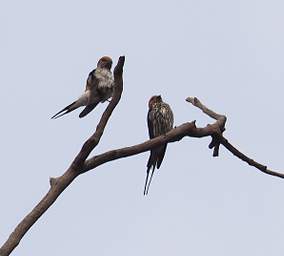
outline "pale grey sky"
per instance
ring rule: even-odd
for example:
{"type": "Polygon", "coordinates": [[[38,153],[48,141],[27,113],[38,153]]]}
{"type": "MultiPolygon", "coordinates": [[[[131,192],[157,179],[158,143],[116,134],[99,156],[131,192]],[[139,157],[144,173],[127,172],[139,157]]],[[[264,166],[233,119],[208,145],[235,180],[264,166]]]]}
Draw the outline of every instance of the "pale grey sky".
{"type": "MultiPolygon", "coordinates": [[[[114,113],[99,146],[92,154],[145,141],[148,136],[146,124],[147,100],[154,94],[161,94],[175,112],[175,125],[196,119],[200,127],[212,121],[183,100],[188,96],[197,96],[208,106],[228,117],[226,137],[243,152],[274,169],[284,171],[283,153],[283,106],[284,32],[284,2],[279,0],[151,1],[12,1],[0,2],[0,52],[1,116],[0,241],[1,245],[16,225],[37,203],[49,188],[48,177],[62,175],[86,138],[93,132],[106,104],[101,105],[83,120],[78,118],[78,110],[59,120],[49,120],[53,114],[74,100],[83,91],[87,76],[102,55],[111,55],[115,63],[120,55],[126,55],[124,97],[114,113]]],[[[148,153],[109,163],[78,178],[31,229],[12,255],[121,255],[125,256],[156,255],[234,256],[245,255],[283,255],[284,215],[283,197],[284,193],[284,181],[261,173],[237,159],[221,147],[219,158],[213,159],[207,147],[210,139],[185,139],[169,146],[163,165],[154,178],[148,197],[142,196],[148,153]]]]}

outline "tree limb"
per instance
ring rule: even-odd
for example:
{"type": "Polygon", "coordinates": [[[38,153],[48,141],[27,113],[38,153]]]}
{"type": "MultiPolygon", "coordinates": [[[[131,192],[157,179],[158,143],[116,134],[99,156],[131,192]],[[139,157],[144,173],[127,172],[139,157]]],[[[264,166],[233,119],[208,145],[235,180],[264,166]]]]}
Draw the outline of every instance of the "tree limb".
{"type": "Polygon", "coordinates": [[[86,160],[93,149],[98,145],[108,121],[114,109],[120,100],[123,88],[123,82],[122,75],[123,73],[124,57],[120,57],[114,71],[115,85],[115,92],[112,99],[102,116],[94,134],[85,142],[81,150],[65,173],[61,176],[57,178],[50,178],[50,189],[36,207],[22,220],[11,234],[8,239],[0,249],[0,256],[8,256],[19,243],[25,234],[49,207],[55,202],[58,197],[72,182],[77,176],[95,168],[107,162],[139,154],[150,150],[166,143],[172,143],[180,140],[186,137],[195,137],[200,138],[209,136],[213,138],[208,148],[213,149],[213,156],[218,156],[219,152],[219,146],[222,145],[234,155],[264,173],[277,177],[284,178],[284,174],[267,169],[267,167],[251,159],[234,147],[228,141],[223,135],[227,118],[223,115],[218,114],[209,109],[196,98],[189,97],[186,100],[201,110],[207,115],[216,120],[213,124],[209,124],[205,127],[196,127],[195,121],[185,123],[173,129],[164,135],[146,141],[140,144],[113,150],[94,156],[86,160]]]}
{"type": "Polygon", "coordinates": [[[220,145],[221,144],[234,155],[240,159],[264,173],[281,178],[284,178],[284,174],[279,172],[270,170],[265,166],[251,159],[237,149],[223,136],[221,131],[225,131],[226,116],[218,114],[209,109],[204,105],[196,98],[187,98],[186,100],[202,110],[204,113],[213,118],[216,119],[216,122],[212,124],[208,124],[205,128],[199,128],[195,126],[195,121],[189,123],[185,123],[173,129],[166,134],[133,146],[112,150],[99,155],[94,156],[87,160],[86,160],[81,172],[83,173],[93,169],[105,163],[110,161],[135,155],[148,151],[165,143],[170,143],[178,141],[185,137],[195,137],[199,138],[211,136],[215,138],[217,144],[220,145]]]}
{"type": "MultiPolygon", "coordinates": [[[[188,97],[186,100],[203,111],[205,114],[218,121],[214,124],[219,125],[221,133],[218,132],[214,135],[213,135],[216,142],[219,146],[221,144],[227,149],[234,155],[240,159],[247,163],[251,166],[253,166],[262,172],[267,174],[281,178],[284,178],[284,174],[283,174],[279,172],[268,169],[267,166],[265,166],[251,159],[237,149],[231,144],[229,142],[222,134],[225,130],[225,124],[227,119],[225,115],[220,115],[209,109],[199,101],[196,97],[192,98],[193,97],[188,97]]],[[[209,147],[210,149],[210,144],[209,147]]],[[[214,157],[214,152],[213,155],[214,157]]]]}
{"type": "MultiPolygon", "coordinates": [[[[195,97],[189,97],[185,100],[187,101],[194,105],[194,106],[199,108],[206,114],[212,118],[216,120],[216,126],[220,127],[219,128],[218,135],[222,135],[225,130],[225,126],[226,122],[227,119],[225,115],[220,115],[209,109],[204,105],[195,97]]],[[[214,136],[213,134],[211,144],[210,142],[209,147],[210,149],[214,148],[213,153],[213,157],[215,157],[219,156],[219,149],[220,143],[215,135],[214,136]]]]}
{"type": "Polygon", "coordinates": [[[114,78],[115,86],[114,95],[111,101],[102,116],[94,134],[85,142],[82,148],[70,166],[65,173],[61,176],[57,178],[50,178],[50,188],[47,194],[43,198],[25,218],[20,222],[0,249],[0,256],[6,256],[10,254],[19,243],[24,235],[41,216],[55,201],[58,197],[71,183],[80,173],[79,171],[83,165],[86,159],[99,142],[103,134],[104,130],[111,115],[114,109],[120,100],[123,89],[123,68],[125,60],[125,56],[121,56],[114,70],[114,78]]]}

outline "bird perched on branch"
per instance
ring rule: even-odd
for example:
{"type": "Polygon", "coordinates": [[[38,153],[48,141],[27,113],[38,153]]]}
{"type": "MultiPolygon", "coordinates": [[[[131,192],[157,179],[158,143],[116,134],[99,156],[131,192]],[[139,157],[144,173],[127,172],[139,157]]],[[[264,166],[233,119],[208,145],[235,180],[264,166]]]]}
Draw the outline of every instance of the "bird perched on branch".
{"type": "MultiPolygon", "coordinates": [[[[167,103],[163,102],[162,98],[159,94],[158,96],[152,96],[149,101],[148,106],[149,108],[147,118],[148,127],[149,135],[150,139],[157,137],[166,133],[172,129],[174,120],[173,113],[170,107],[167,103]]],[[[155,169],[155,168],[159,169],[163,160],[166,150],[168,144],[163,145],[158,147],[151,150],[147,165],[147,170],[145,183],[144,190],[144,195],[148,194],[149,189],[155,169]],[[149,173],[152,167],[152,172],[148,183],[149,173]]]]}
{"type": "Polygon", "coordinates": [[[109,56],[105,56],[99,59],[97,64],[97,68],[90,72],[86,84],[85,92],[75,101],[69,105],[64,108],[53,116],[52,119],[58,118],[70,112],[71,112],[80,107],[85,106],[84,110],[79,114],[80,119],[85,116],[95,108],[99,102],[104,102],[109,99],[113,95],[114,87],[114,79],[111,70],[112,64],[112,60],[109,56]]]}

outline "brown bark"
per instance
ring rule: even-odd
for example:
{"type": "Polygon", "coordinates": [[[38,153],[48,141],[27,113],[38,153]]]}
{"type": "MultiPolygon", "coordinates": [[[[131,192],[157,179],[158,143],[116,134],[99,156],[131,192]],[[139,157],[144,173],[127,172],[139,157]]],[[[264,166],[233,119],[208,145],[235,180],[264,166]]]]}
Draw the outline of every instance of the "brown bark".
{"type": "Polygon", "coordinates": [[[123,67],[125,59],[122,55],[119,60],[114,70],[115,86],[115,91],[114,96],[102,116],[94,134],[85,142],[82,148],[68,169],[62,176],[55,178],[50,178],[50,189],[40,202],[34,208],[18,225],[0,249],[0,256],[5,256],[9,255],[19,243],[25,234],[49,207],[55,202],[58,197],[73,180],[79,175],[95,168],[107,162],[117,159],[132,156],[152,149],[165,143],[172,143],[180,140],[186,137],[195,137],[200,138],[209,136],[213,138],[208,148],[213,149],[213,156],[218,156],[219,152],[219,146],[222,145],[233,154],[250,165],[267,174],[278,177],[284,178],[284,174],[267,169],[267,167],[251,159],[242,153],[232,145],[228,141],[223,135],[227,118],[223,115],[218,114],[209,109],[196,98],[190,98],[185,99],[196,107],[201,109],[207,115],[216,120],[213,124],[209,124],[205,127],[201,128],[196,127],[195,121],[189,122],[176,127],[166,134],[139,144],[131,146],[113,150],[94,156],[87,160],[90,153],[98,144],[103,134],[108,121],[113,111],[120,100],[123,89],[123,67]]]}
{"type": "Polygon", "coordinates": [[[80,170],[84,163],[87,158],[91,152],[98,144],[103,134],[104,130],[111,115],[114,109],[120,100],[123,89],[123,80],[122,76],[125,57],[121,55],[114,70],[115,90],[113,98],[104,112],[96,128],[95,132],[84,144],[82,148],[70,166],[63,175],[57,178],[50,178],[50,188],[46,195],[42,199],[26,217],[20,222],[0,249],[0,256],[6,256],[10,254],[19,243],[24,235],[49,207],[53,204],[60,194],[64,191],[67,186],[71,184],[74,179],[80,174],[80,170]]]}

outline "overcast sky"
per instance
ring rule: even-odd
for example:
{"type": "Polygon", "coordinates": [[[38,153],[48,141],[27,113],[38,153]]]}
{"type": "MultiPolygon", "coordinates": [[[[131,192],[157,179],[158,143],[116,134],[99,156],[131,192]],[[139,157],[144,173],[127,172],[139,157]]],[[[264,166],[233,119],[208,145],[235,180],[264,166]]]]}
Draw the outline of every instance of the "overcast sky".
{"type": "MultiPolygon", "coordinates": [[[[125,1],[14,1],[1,1],[0,8],[1,125],[0,220],[0,245],[4,242],[21,219],[33,208],[49,189],[49,176],[57,177],[65,171],[85,140],[92,134],[107,103],[101,105],[84,119],[78,119],[79,110],[60,119],[50,120],[51,116],[78,97],[84,89],[87,76],[102,55],[110,55],[116,64],[119,55],[126,55],[123,97],[110,120],[100,144],[92,154],[141,142],[148,138],[146,119],[148,98],[159,93],[171,106],[175,115],[175,125],[196,119],[199,127],[213,121],[185,101],[186,96],[197,96],[206,105],[216,111],[227,115],[228,119],[225,135],[232,143],[249,156],[275,170],[284,170],[283,153],[283,136],[284,30],[284,2],[280,0],[243,0],[125,1]]],[[[213,158],[208,146],[209,139],[185,139],[178,143],[170,144],[160,171],[156,173],[148,197],[142,196],[148,153],[108,163],[77,178],[31,229],[12,255],[109,255],[136,256],[169,255],[196,256],[283,255],[284,215],[284,180],[263,174],[239,160],[221,147],[219,158],[213,158]]]]}

